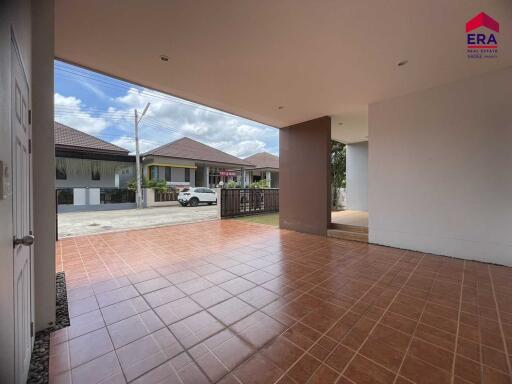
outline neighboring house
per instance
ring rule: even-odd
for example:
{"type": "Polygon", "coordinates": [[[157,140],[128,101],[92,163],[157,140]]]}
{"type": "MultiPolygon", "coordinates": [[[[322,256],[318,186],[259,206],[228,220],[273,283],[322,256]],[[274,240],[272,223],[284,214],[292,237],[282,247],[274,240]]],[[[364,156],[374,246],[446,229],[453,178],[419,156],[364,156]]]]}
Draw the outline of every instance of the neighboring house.
{"type": "Polygon", "coordinates": [[[144,154],[142,159],[143,175],[150,180],[165,180],[169,186],[177,188],[192,187],[215,187],[232,180],[237,180],[240,171],[244,175],[246,168],[253,168],[252,164],[245,160],[236,157],[187,137],[185,137],[154,149],[144,154]]]}
{"type": "Polygon", "coordinates": [[[56,176],[55,182],[59,211],[125,208],[133,204],[133,193],[125,189],[128,183],[134,177],[135,169],[134,157],[129,155],[127,150],[65,125],[55,122],[55,138],[56,176]],[[111,203],[117,203],[116,206],[103,206],[111,203]]]}
{"type": "Polygon", "coordinates": [[[260,152],[262,153],[257,153],[244,159],[246,161],[253,164],[254,168],[246,172],[246,184],[248,184],[262,180],[267,180],[267,185],[272,188],[279,188],[279,157],[267,152],[260,152]]]}

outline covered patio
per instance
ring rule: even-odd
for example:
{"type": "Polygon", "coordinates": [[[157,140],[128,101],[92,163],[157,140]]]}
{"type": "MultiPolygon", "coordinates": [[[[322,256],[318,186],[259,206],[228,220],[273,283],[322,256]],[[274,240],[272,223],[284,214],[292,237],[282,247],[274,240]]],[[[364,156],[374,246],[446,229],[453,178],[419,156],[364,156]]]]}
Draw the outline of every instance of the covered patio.
{"type": "Polygon", "coordinates": [[[50,369],[53,383],[198,382],[247,383],[510,383],[512,340],[512,211],[511,207],[512,79],[512,3],[508,0],[484,2],[453,1],[296,1],[168,2],[57,0],[7,0],[0,13],[0,172],[0,290],[0,383],[26,383],[36,333],[56,325],[55,270],[67,272],[71,327],[52,336],[50,369]],[[279,230],[230,220],[75,238],[55,243],[54,59],[93,70],[143,87],[145,93],[159,92],[279,128],[279,230]],[[331,139],[368,148],[357,172],[370,219],[366,244],[326,238],[331,229],[331,139]],[[491,57],[470,42],[482,34],[498,42],[491,57]]]}
{"type": "Polygon", "coordinates": [[[66,273],[71,326],[54,333],[51,340],[50,377],[52,383],[210,383],[479,383],[509,383],[510,357],[507,353],[512,336],[511,268],[373,245],[335,240],[329,238],[229,220],[200,223],[74,238],[57,242],[56,269],[66,273]],[[193,237],[202,237],[202,242],[189,242],[193,237]]]}

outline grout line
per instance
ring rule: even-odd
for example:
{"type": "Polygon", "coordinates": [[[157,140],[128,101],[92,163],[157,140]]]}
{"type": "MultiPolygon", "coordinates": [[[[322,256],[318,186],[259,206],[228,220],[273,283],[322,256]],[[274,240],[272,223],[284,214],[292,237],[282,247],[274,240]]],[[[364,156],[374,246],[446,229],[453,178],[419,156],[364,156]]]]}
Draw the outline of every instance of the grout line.
{"type": "Polygon", "coordinates": [[[464,259],[463,264],[461,286],[460,291],[457,322],[457,327],[455,341],[455,346],[453,359],[451,373],[451,383],[454,384],[455,378],[455,371],[457,356],[458,349],[458,345],[460,330],[460,321],[462,309],[463,298],[465,278],[466,261],[464,259]]]}
{"type": "MultiPolygon", "coordinates": [[[[362,299],[372,289],[382,280],[384,276],[392,270],[402,259],[406,252],[401,251],[402,255],[382,273],[379,279],[378,279],[361,295],[359,299],[354,302],[345,312],[345,314],[352,310],[362,299]]],[[[324,333],[320,333],[321,335],[310,347],[306,349],[304,353],[286,370],[283,373],[278,379],[276,383],[284,377],[292,370],[303,357],[307,355],[312,348],[317,344],[320,339],[328,334],[334,327],[338,323],[339,319],[335,323],[328,328],[324,333]]],[[[367,254],[360,259],[358,259],[352,264],[350,266],[354,265],[359,262],[363,262],[369,255],[367,254]]],[[[350,328],[352,329],[357,322],[350,328]]],[[[392,283],[389,281],[388,286],[392,283]]],[[[327,359],[330,355],[330,353],[327,357],[327,359]]]]}
{"type": "Polygon", "coordinates": [[[475,316],[478,320],[478,344],[479,354],[480,362],[479,360],[480,372],[480,380],[483,381],[484,372],[483,361],[483,352],[482,337],[480,321],[480,301],[478,293],[479,293],[480,282],[480,278],[478,272],[477,274],[477,280],[476,282],[477,286],[476,299],[477,315],[475,316]]]}
{"type": "MultiPolygon", "coordinates": [[[[303,267],[307,269],[314,268],[303,275],[300,280],[312,285],[305,290],[301,292],[299,288],[294,288],[291,286],[289,287],[293,289],[293,292],[299,292],[299,295],[295,297],[291,300],[287,299],[288,293],[283,296],[279,292],[278,295],[281,298],[286,300],[291,303],[297,300],[306,295],[311,295],[321,302],[325,302],[335,306],[337,305],[321,298],[317,297],[314,293],[309,293],[313,290],[318,287],[322,284],[328,279],[333,276],[328,276],[326,279],[316,283],[317,284],[311,283],[307,280],[313,279],[310,281],[316,281],[315,277],[322,274],[326,272],[326,270],[330,265],[335,266],[339,266],[341,261],[342,263],[348,258],[344,257],[333,261],[323,265],[322,259],[320,258],[318,253],[321,253],[321,251],[325,251],[329,247],[322,247],[320,251],[318,249],[308,248],[307,253],[312,255],[313,259],[308,264],[307,260],[307,256],[303,254],[299,256],[298,251],[294,248],[280,248],[282,249],[286,249],[286,255],[291,254],[293,255],[294,259],[288,261],[297,265],[300,271],[304,271],[303,267]]],[[[159,249],[162,249],[166,247],[159,247],[149,246],[145,245],[151,243],[151,239],[146,239],[143,242],[144,246],[147,247],[147,251],[155,258],[148,263],[142,263],[134,265],[128,261],[134,261],[134,255],[130,254],[126,257],[119,255],[118,247],[112,248],[110,243],[107,239],[103,239],[103,235],[101,239],[105,246],[114,251],[114,252],[119,258],[127,267],[133,271],[138,270],[132,267],[144,266],[148,268],[157,272],[158,276],[165,276],[161,274],[158,270],[158,262],[164,262],[170,258],[163,256],[158,256],[159,249]]],[[[222,257],[226,257],[234,260],[239,263],[241,263],[237,265],[242,265],[242,264],[246,265],[245,262],[240,262],[240,260],[248,261],[248,258],[240,259],[234,258],[230,256],[222,256],[227,251],[221,247],[211,247],[214,251],[214,255],[206,256],[197,256],[201,254],[201,253],[194,252],[192,263],[185,266],[190,271],[193,267],[194,263],[202,261],[214,265],[222,270],[227,270],[223,267],[220,267],[214,263],[209,261],[213,257],[217,256],[222,257]]],[[[355,259],[354,262],[348,265],[341,265],[345,269],[350,266],[356,265],[363,262],[371,253],[367,254],[360,258],[355,255],[353,255],[355,259]]],[[[330,337],[324,334],[319,337],[315,343],[314,341],[311,347],[305,350],[307,351],[295,362],[297,363],[304,355],[310,351],[313,346],[319,345],[318,340],[324,337],[326,337],[332,340],[330,337]]],[[[290,318],[294,323],[287,328],[288,329],[292,327],[299,323],[303,325],[308,328],[313,329],[305,324],[301,323],[302,320],[307,314],[301,317],[298,321],[294,318],[290,318]]],[[[99,256],[106,269],[111,273],[112,278],[116,279],[119,277],[114,277],[108,265],[103,258],[103,256],[97,254],[96,256],[99,256]]],[[[256,268],[256,270],[262,270],[266,272],[265,269],[280,262],[280,261],[275,261],[275,258],[271,258],[270,260],[273,260],[272,264],[260,268],[256,268]]],[[[85,266],[84,259],[80,254],[80,260],[87,276],[90,280],[90,276],[89,272],[85,266]]],[[[266,255],[262,255],[258,254],[256,258],[260,259],[262,257],[271,257],[273,252],[277,252],[273,247],[273,250],[266,255]]],[[[256,310],[259,311],[279,322],[281,321],[275,318],[269,313],[263,311],[265,307],[256,310]]],[[[378,282],[376,282],[358,299],[355,301],[354,305],[360,302],[361,298],[369,292],[369,290],[378,282]]],[[[251,247],[252,250],[256,252],[262,252],[261,248],[255,247],[251,247]]],[[[272,274],[272,280],[279,278],[281,275],[284,279],[284,274],[278,275],[278,276],[272,274]]],[[[346,249],[342,251],[352,255],[356,251],[350,251],[346,249]]],[[[461,298],[459,298],[459,312],[458,316],[460,320],[461,306],[460,302],[461,298]]],[[[244,362],[250,359],[255,354],[253,353],[245,360],[237,366],[237,367],[244,362]]],[[[92,262],[92,256],[89,255],[87,263],[92,262]]],[[[267,289],[263,286],[267,282],[260,284],[255,285],[267,289]]],[[[407,283],[403,283],[403,284],[399,289],[397,293],[402,291],[403,286],[407,283]]],[[[256,348],[256,354],[264,347],[259,347],[261,348],[256,348]]],[[[366,313],[370,308],[371,304],[369,304],[364,313],[366,313]]],[[[94,273],[100,273],[102,272],[94,268],[94,273]]],[[[87,238],[88,243],[92,243],[92,239],[87,238]]],[[[281,260],[286,257],[281,252],[281,260]]],[[[334,326],[341,318],[340,316],[334,323],[334,326]]],[[[132,242],[138,243],[140,239],[136,239],[132,242]]],[[[64,260],[64,256],[61,252],[61,260],[64,260]]],[[[397,261],[397,262],[403,259],[403,254],[397,261]]],[[[183,259],[179,259],[178,263],[183,263],[183,259]]],[[[388,312],[385,309],[381,317],[388,312]]],[[[130,285],[133,285],[138,292],[138,290],[130,280],[130,285]]],[[[236,367],[227,373],[229,374],[233,372],[236,367]]],[[[269,342],[264,345],[266,345],[276,338],[272,338],[269,342]]],[[[242,293],[238,293],[238,295],[234,295],[231,297],[236,297],[242,293]]],[[[184,296],[192,299],[191,295],[184,296]]],[[[214,287],[219,287],[219,285],[215,283],[214,287]]],[[[244,278],[242,276],[236,275],[236,277],[244,278]]],[[[347,313],[352,306],[344,312],[347,313]]],[[[289,282],[291,281],[289,278],[285,281],[289,282]]],[[[243,251],[243,249],[236,248],[240,251],[243,251]]],[[[355,278],[353,275],[348,278],[355,278]]],[[[281,336],[286,330],[280,333],[281,336]]],[[[116,273],[120,270],[116,268],[116,273]]],[[[363,342],[358,350],[359,350],[364,343],[363,342]]],[[[319,361],[316,357],[311,355],[314,358],[319,361]]],[[[165,364],[171,360],[166,360],[165,364]]],[[[81,245],[80,247],[76,246],[77,249],[83,246],[81,245]]],[[[97,251],[97,250],[93,245],[92,247],[97,251]]],[[[151,310],[155,309],[149,306],[151,310]]],[[[208,309],[202,308],[203,311],[208,309]]],[[[172,255],[173,259],[176,256],[172,255]]],[[[276,293],[275,290],[271,292],[276,293]]],[[[111,305],[117,304],[116,302],[111,305]]],[[[376,324],[381,320],[379,319],[376,324]]],[[[284,284],[288,286],[286,282],[284,284]]],[[[173,283],[172,286],[176,286],[173,283]]],[[[214,305],[220,304],[220,302],[214,305]]],[[[292,344],[295,344],[289,340],[292,344]]],[[[192,361],[196,361],[193,358],[192,361]]],[[[223,301],[229,300],[230,298],[223,301]]],[[[142,248],[141,246],[137,248],[142,248]]],[[[134,273],[139,273],[138,271],[134,273]]],[[[206,275],[201,275],[202,277],[206,275]]],[[[142,281],[147,281],[146,279],[142,281]]],[[[248,315],[249,317],[252,313],[248,315]]],[[[370,331],[369,336],[372,331],[370,331]]],[[[290,371],[288,369],[286,372],[290,371]]],[[[174,260],[171,262],[175,262],[174,260]]],[[[333,274],[334,276],[337,274],[333,274]]],[[[250,303],[247,304],[251,305],[250,303]]],[[[443,306],[442,304],[439,305],[443,306]]],[[[326,331],[329,332],[329,330],[326,331]]]]}
{"type": "Polygon", "coordinates": [[[406,358],[408,356],[410,348],[412,344],[416,334],[417,330],[429,301],[428,299],[432,292],[435,283],[439,276],[439,265],[433,279],[426,299],[419,317],[416,321],[415,327],[411,335],[410,340],[407,347],[397,371],[393,384],[395,384],[397,380],[400,376],[401,371],[406,358]]]}
{"type": "MultiPolygon", "coordinates": [[[[501,337],[504,348],[505,357],[507,362],[508,370],[508,375],[512,375],[512,370],[509,352],[504,331],[500,312],[495,290],[495,285],[493,277],[490,266],[487,267],[490,280],[494,303],[495,303],[495,307],[497,314],[501,337]]],[[[483,355],[482,357],[482,366],[483,364],[483,355]]]]}

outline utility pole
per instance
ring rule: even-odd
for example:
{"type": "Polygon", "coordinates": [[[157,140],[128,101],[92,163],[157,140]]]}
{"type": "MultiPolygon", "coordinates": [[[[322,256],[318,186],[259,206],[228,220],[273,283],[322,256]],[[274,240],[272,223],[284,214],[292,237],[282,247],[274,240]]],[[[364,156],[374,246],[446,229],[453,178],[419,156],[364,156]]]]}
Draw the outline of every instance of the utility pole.
{"type": "Polygon", "coordinates": [[[140,161],[139,142],[139,124],[142,119],[147,111],[149,107],[150,103],[148,102],[145,107],[139,119],[138,114],[137,108],[134,110],[135,140],[135,146],[136,168],[136,202],[137,208],[142,208],[142,198],[141,175],[140,161]]]}

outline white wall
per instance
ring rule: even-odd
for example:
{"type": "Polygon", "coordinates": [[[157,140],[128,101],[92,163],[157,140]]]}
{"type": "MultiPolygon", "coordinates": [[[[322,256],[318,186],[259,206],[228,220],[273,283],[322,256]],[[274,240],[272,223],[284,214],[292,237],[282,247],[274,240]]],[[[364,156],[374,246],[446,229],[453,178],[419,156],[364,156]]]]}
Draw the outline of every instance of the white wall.
{"type": "Polygon", "coordinates": [[[438,254],[502,264],[512,266],[512,67],[481,76],[370,105],[369,110],[369,135],[371,143],[369,162],[369,242],[438,254]]]}
{"type": "Polygon", "coordinates": [[[360,143],[351,144],[346,146],[346,180],[347,202],[347,208],[351,210],[368,211],[368,142],[362,142],[360,143]]]}
{"type": "MultiPolygon", "coordinates": [[[[55,184],[57,188],[89,187],[108,188],[116,188],[116,172],[120,173],[121,167],[130,166],[131,163],[126,163],[102,160],[99,162],[100,180],[92,180],[91,165],[93,160],[87,159],[65,158],[59,158],[66,162],[67,176],[65,180],[61,179],[56,179],[55,184]]],[[[52,175],[55,179],[55,170],[52,175]]]]}

